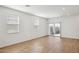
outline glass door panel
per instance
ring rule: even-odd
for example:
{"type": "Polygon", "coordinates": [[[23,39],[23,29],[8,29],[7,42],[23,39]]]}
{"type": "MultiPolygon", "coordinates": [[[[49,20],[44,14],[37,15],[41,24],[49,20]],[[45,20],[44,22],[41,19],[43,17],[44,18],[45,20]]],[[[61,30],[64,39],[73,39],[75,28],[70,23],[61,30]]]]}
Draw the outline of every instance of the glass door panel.
{"type": "Polygon", "coordinates": [[[50,34],[54,35],[55,31],[54,33],[54,24],[50,24],[50,34]]]}
{"type": "Polygon", "coordinates": [[[60,23],[56,23],[52,24],[49,24],[49,30],[50,28],[49,32],[50,30],[50,35],[56,36],[60,36],[60,23]]]}
{"type": "Polygon", "coordinates": [[[54,36],[60,36],[60,23],[55,23],[54,26],[55,32],[54,36]]]}

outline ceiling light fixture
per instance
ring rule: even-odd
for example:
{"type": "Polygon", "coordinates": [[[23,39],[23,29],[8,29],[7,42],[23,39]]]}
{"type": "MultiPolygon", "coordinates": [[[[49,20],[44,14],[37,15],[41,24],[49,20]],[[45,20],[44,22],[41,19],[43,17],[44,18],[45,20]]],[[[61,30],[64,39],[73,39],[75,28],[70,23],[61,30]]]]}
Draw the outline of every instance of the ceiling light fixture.
{"type": "Polygon", "coordinates": [[[62,8],[63,11],[65,11],[65,8],[62,8]]]}

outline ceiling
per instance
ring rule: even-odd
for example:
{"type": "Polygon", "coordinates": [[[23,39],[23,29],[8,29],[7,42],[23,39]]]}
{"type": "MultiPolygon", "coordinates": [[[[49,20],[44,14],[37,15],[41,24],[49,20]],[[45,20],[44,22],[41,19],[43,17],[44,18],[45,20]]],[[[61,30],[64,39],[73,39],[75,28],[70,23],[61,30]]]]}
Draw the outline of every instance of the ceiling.
{"type": "Polygon", "coordinates": [[[46,18],[58,17],[63,16],[67,16],[77,14],[79,13],[79,6],[77,5],[5,5],[5,7],[6,7],[18,10],[25,12],[27,12],[31,14],[37,15],[38,16],[46,18]]]}

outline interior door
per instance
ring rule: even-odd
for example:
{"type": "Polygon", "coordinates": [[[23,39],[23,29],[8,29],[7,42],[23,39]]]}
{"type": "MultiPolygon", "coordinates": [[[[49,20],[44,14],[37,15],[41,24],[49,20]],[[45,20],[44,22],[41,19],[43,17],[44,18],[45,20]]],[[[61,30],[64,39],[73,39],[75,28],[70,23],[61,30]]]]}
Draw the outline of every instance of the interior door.
{"type": "Polygon", "coordinates": [[[55,23],[54,26],[55,32],[54,36],[60,36],[60,23],[55,23]]]}
{"type": "Polygon", "coordinates": [[[60,36],[60,23],[52,23],[54,24],[49,24],[49,34],[55,36],[60,36]]]}
{"type": "Polygon", "coordinates": [[[54,35],[55,33],[54,28],[54,24],[50,24],[50,36],[51,34],[54,35]]]}

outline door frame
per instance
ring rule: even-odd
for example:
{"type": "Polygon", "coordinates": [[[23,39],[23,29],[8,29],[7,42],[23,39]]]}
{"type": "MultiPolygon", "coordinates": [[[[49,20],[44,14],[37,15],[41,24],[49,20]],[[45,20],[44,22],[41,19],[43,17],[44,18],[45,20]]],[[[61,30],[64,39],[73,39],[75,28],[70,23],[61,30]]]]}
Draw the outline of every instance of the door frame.
{"type": "MultiPolygon", "coordinates": [[[[50,32],[50,24],[54,24],[55,25],[57,23],[59,23],[60,25],[60,36],[55,36],[53,35],[55,37],[61,37],[61,26],[61,22],[53,22],[54,23],[49,23],[48,26],[48,35],[51,35],[50,32]]],[[[55,32],[54,31],[54,33],[55,33],[55,32]]]]}

